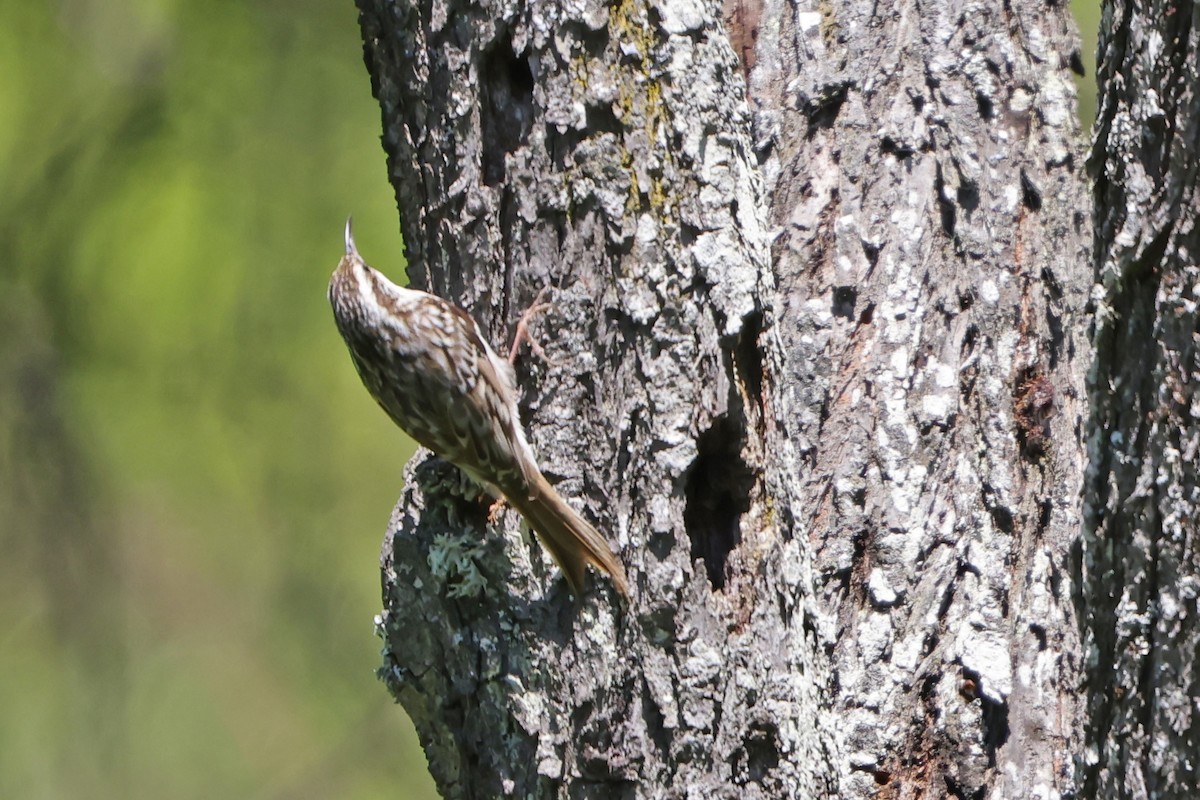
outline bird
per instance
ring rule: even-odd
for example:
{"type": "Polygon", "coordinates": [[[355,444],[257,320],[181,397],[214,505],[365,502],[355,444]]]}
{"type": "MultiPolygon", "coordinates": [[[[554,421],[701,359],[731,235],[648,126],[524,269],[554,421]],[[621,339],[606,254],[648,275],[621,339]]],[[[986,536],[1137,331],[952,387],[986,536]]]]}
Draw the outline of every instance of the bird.
{"type": "Polygon", "coordinates": [[[469,313],[436,295],[397,285],[364,262],[356,247],[349,218],[345,228],[345,252],[329,281],[328,296],[337,326],[365,388],[393,421],[421,445],[456,466],[498,501],[503,500],[520,513],[560,568],[574,597],[581,597],[588,563],[609,574],[620,596],[628,597],[626,572],[603,536],[552,487],[539,468],[519,418],[515,376],[512,363],[496,354],[469,313]]]}

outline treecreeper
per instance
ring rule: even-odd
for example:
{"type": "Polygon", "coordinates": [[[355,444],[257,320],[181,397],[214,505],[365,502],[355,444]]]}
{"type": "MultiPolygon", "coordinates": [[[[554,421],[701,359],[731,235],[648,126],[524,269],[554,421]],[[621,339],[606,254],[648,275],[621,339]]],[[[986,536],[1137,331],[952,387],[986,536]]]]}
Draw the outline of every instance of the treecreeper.
{"type": "Polygon", "coordinates": [[[328,292],[338,330],[346,342],[355,367],[367,390],[394,422],[420,444],[455,465],[491,495],[507,501],[525,519],[561,569],[575,597],[582,595],[586,566],[589,562],[610,575],[618,592],[629,595],[625,571],[602,535],[561,497],[540,471],[519,419],[513,366],[490,347],[474,319],[464,310],[432,294],[398,286],[364,262],[356,249],[348,219],[345,232],[345,254],[331,277],[328,292]]]}

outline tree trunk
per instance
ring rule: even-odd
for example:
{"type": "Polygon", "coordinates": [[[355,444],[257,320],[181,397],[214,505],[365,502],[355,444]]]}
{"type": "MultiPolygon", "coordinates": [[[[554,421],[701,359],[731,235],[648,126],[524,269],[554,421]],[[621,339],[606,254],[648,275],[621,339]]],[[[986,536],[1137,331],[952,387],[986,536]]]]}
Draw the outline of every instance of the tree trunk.
{"type": "MultiPolygon", "coordinates": [[[[840,744],[840,790],[845,797],[1049,797],[1068,793],[1078,734],[1079,641],[1067,554],[1078,533],[1084,374],[1089,353],[1082,314],[1089,284],[1084,187],[1070,65],[1079,61],[1066,9],[1036,2],[898,6],[891,16],[870,17],[867,4],[846,4],[834,20],[799,14],[794,26],[761,27],[751,89],[761,104],[758,129],[770,132],[771,221],[782,232],[773,248],[793,405],[789,428],[800,458],[802,526],[811,542],[818,606],[831,626],[832,699],[840,744]]],[[[787,19],[784,2],[764,5],[762,19],[787,19]]]]}
{"type": "Polygon", "coordinates": [[[1100,40],[1099,109],[1093,154],[1098,281],[1095,321],[1096,364],[1089,385],[1090,404],[1081,608],[1086,626],[1088,697],[1083,797],[1194,798],[1200,781],[1200,677],[1197,660],[1200,650],[1200,563],[1198,454],[1200,450],[1200,398],[1197,394],[1200,281],[1197,176],[1200,171],[1199,11],[1194,3],[1107,3],[1100,40]]]}
{"type": "Polygon", "coordinates": [[[553,307],[536,319],[535,336],[548,355],[517,361],[526,427],[547,476],[607,534],[630,573],[632,596],[625,605],[599,575],[578,604],[513,511],[490,519],[440,460],[416,458],[384,548],[383,679],[413,718],[444,797],[1060,797],[1075,791],[1084,720],[1076,558],[1083,477],[1089,222],[1070,68],[1079,60],[1067,10],[1028,0],[954,7],[732,3],[724,10],[690,1],[565,3],[528,0],[488,8],[454,0],[359,0],[368,68],[383,111],[384,141],[400,207],[412,283],[463,304],[501,346],[516,319],[544,286],[553,307]]]}

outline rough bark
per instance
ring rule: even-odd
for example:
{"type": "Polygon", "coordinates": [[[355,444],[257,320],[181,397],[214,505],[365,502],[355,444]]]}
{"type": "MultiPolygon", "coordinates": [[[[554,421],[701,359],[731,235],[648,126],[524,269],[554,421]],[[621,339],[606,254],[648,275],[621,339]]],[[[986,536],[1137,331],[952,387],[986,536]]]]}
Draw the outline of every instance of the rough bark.
{"type": "Polygon", "coordinates": [[[396,184],[413,281],[471,308],[497,341],[541,287],[554,287],[538,335],[548,359],[520,362],[531,443],[564,495],[584,505],[620,551],[633,585],[631,603],[623,606],[603,582],[576,607],[513,513],[489,527],[480,507],[445,490],[457,481],[428,461],[415,467],[385,547],[385,679],[414,719],[445,797],[545,796],[640,797],[673,789],[677,795],[769,797],[830,795],[832,752],[820,732],[822,678],[804,542],[796,537],[795,464],[783,433],[781,367],[765,210],[738,65],[710,7],[666,5],[537,2],[489,8],[442,2],[361,4],[367,60],[385,116],[385,145],[396,184]]]}
{"type": "Polygon", "coordinates": [[[761,28],[750,90],[762,109],[758,119],[774,224],[782,231],[773,250],[793,406],[789,429],[801,457],[803,525],[812,544],[819,607],[830,619],[835,716],[850,774],[841,785],[845,797],[1054,797],[1070,792],[1081,707],[1075,692],[1082,668],[1068,557],[1080,526],[1082,383],[1089,350],[1082,313],[1089,285],[1086,198],[1071,71],[1080,62],[1067,8],[1037,2],[898,5],[887,11],[860,3],[843,3],[835,15],[787,14],[787,3],[766,0],[760,17],[783,22],[761,28]]]}
{"type": "Polygon", "coordinates": [[[1089,232],[1070,70],[1079,58],[1065,9],[1034,3],[903,6],[736,3],[723,10],[693,2],[513,2],[481,6],[460,0],[360,1],[361,21],[414,283],[464,304],[500,342],[522,308],[546,285],[554,305],[535,331],[549,358],[518,362],[527,426],[546,473],[607,532],[635,587],[624,607],[601,578],[578,605],[512,512],[489,525],[486,510],[457,492],[458,478],[436,459],[418,458],[385,542],[384,680],[414,719],[444,797],[1054,797],[1071,793],[1082,722],[1080,646],[1069,555],[1079,533],[1084,369],[1091,352],[1082,332],[1089,232]]]}
{"type": "Polygon", "coordinates": [[[1199,656],[1200,650],[1200,560],[1198,556],[1200,401],[1197,396],[1200,280],[1197,182],[1200,172],[1199,11],[1195,3],[1106,4],[1100,42],[1099,109],[1092,159],[1097,238],[1096,364],[1090,379],[1089,461],[1080,602],[1087,633],[1088,705],[1083,797],[1195,798],[1200,779],[1199,656]]]}

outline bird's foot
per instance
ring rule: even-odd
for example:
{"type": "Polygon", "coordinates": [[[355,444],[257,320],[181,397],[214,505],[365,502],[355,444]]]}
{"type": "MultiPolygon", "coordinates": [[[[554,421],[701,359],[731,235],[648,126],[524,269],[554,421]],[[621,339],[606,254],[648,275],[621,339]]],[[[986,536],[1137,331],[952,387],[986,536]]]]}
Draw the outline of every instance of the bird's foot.
{"type": "Polygon", "coordinates": [[[529,324],[534,316],[551,307],[551,303],[542,300],[547,291],[547,287],[543,287],[535,297],[534,301],[523,313],[517,323],[508,357],[509,364],[514,364],[522,343],[528,343],[532,351],[545,362],[553,364],[543,348],[529,333],[529,324]]]}
{"type": "Polygon", "coordinates": [[[488,514],[487,518],[489,524],[494,525],[500,521],[500,517],[508,504],[505,498],[501,497],[495,499],[488,508],[488,514]]]}

